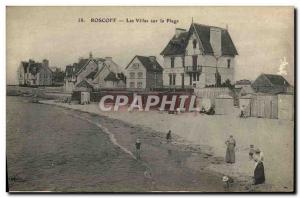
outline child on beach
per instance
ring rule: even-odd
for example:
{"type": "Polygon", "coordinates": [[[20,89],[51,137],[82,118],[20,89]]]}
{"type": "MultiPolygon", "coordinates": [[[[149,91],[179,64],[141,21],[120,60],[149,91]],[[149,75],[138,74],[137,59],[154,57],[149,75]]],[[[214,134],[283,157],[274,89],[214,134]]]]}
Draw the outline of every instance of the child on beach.
{"type": "Polygon", "coordinates": [[[169,130],[166,136],[167,142],[168,143],[170,143],[172,138],[171,134],[171,130],[169,130]]]}
{"type": "Polygon", "coordinates": [[[139,160],[140,158],[141,143],[139,137],[136,141],[135,145],[136,151],[136,159],[139,160]]]}

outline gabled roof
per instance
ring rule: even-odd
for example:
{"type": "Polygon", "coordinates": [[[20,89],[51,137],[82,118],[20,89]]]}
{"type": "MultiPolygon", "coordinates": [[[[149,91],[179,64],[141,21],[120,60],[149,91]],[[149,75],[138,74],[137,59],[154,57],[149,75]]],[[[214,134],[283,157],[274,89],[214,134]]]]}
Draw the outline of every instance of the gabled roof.
{"type": "Polygon", "coordinates": [[[73,63],[73,65],[66,66],[65,72],[67,77],[78,73],[91,61],[94,61],[97,65],[98,61],[102,61],[103,63],[104,59],[100,58],[91,59],[91,58],[89,59],[81,59],[77,62],[79,63],[73,63]],[[75,67],[75,71],[74,69],[75,67]]]}
{"type": "Polygon", "coordinates": [[[261,74],[264,75],[273,85],[282,86],[290,86],[290,85],[286,79],[282,76],[281,75],[269,74],[261,74]]]}
{"type": "Polygon", "coordinates": [[[281,75],[271,74],[261,74],[260,76],[256,78],[256,80],[252,83],[252,87],[256,92],[267,93],[275,94],[282,93],[286,93],[288,88],[291,86],[286,79],[284,79],[281,75]]]}
{"type": "Polygon", "coordinates": [[[92,90],[93,86],[92,83],[91,83],[87,80],[85,79],[83,80],[75,86],[78,88],[80,87],[83,88],[91,88],[92,90]]]}
{"type": "Polygon", "coordinates": [[[97,64],[97,60],[95,59],[81,59],[78,63],[77,65],[76,63],[75,69],[76,67],[75,72],[75,74],[77,74],[81,72],[83,68],[84,68],[92,61],[97,64]]]}
{"type": "Polygon", "coordinates": [[[115,73],[114,72],[110,72],[104,79],[104,81],[117,81],[120,79],[117,78],[115,73]]]}
{"type": "Polygon", "coordinates": [[[88,79],[94,79],[98,71],[98,67],[88,75],[85,77],[88,79]]]}
{"type": "Polygon", "coordinates": [[[150,57],[144,56],[142,56],[136,55],[130,62],[125,69],[127,69],[135,58],[136,58],[140,61],[147,71],[159,71],[157,72],[163,71],[163,70],[162,66],[158,63],[156,59],[154,60],[153,61],[150,57]]]}
{"type": "Polygon", "coordinates": [[[185,52],[185,48],[186,48],[189,36],[189,32],[183,32],[179,34],[178,38],[174,35],[172,39],[171,39],[167,45],[161,53],[161,55],[175,55],[184,54],[185,52]]]}
{"type": "Polygon", "coordinates": [[[214,54],[213,49],[210,42],[210,29],[213,28],[217,28],[221,30],[221,47],[222,55],[229,55],[231,56],[238,55],[238,53],[234,44],[229,34],[228,30],[218,27],[211,26],[194,23],[192,23],[190,27],[189,32],[185,32],[181,33],[178,37],[174,36],[173,37],[161,53],[161,55],[175,55],[184,54],[190,35],[194,32],[195,32],[197,36],[200,40],[202,45],[204,54],[214,54]]]}

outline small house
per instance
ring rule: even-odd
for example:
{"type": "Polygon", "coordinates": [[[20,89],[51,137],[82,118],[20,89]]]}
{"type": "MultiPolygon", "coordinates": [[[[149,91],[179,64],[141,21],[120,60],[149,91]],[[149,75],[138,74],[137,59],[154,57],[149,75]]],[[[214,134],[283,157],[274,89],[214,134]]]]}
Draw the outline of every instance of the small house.
{"type": "Polygon", "coordinates": [[[256,91],[254,92],[267,93],[272,94],[285,93],[289,90],[291,86],[288,82],[283,76],[275,74],[261,74],[252,84],[252,88],[256,91]]]}
{"type": "Polygon", "coordinates": [[[163,82],[162,77],[163,70],[161,66],[157,61],[155,56],[142,56],[136,55],[130,62],[127,66],[126,69],[127,76],[126,81],[126,87],[130,89],[151,89],[160,88],[163,86],[163,82]]]}
{"type": "Polygon", "coordinates": [[[52,85],[52,77],[53,73],[49,67],[49,62],[46,58],[41,62],[35,62],[35,61],[31,59],[27,62],[28,61],[22,61],[18,69],[18,77],[19,85],[24,86],[48,86],[52,85]]]}

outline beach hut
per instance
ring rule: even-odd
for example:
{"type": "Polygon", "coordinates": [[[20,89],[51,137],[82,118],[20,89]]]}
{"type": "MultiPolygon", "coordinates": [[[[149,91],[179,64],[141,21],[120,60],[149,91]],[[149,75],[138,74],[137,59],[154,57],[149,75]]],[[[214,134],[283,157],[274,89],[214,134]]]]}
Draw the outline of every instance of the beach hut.
{"type": "Polygon", "coordinates": [[[215,100],[215,114],[223,115],[230,114],[234,111],[233,101],[233,97],[228,95],[219,95],[215,100]]]}
{"type": "Polygon", "coordinates": [[[294,119],[294,95],[292,94],[278,94],[278,119],[286,120],[290,120],[293,121],[294,119]]]}
{"type": "Polygon", "coordinates": [[[257,94],[253,95],[253,99],[251,101],[251,116],[253,117],[266,118],[273,119],[277,119],[278,117],[278,99],[277,95],[268,94],[264,94],[260,93],[261,94],[257,94]]]}

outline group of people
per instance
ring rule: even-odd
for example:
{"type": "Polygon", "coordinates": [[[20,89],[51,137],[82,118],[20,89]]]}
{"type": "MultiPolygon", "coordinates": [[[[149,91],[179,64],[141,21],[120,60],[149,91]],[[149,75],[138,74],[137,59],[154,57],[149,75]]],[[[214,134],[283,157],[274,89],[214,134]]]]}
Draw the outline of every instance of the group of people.
{"type": "MultiPolygon", "coordinates": [[[[264,158],[263,153],[259,148],[254,148],[254,145],[250,145],[249,154],[249,159],[254,162],[254,171],[253,184],[255,185],[264,183],[265,181],[264,166],[263,162],[264,158]]],[[[227,147],[226,152],[225,158],[225,162],[228,163],[232,164],[235,163],[235,152],[236,142],[232,135],[230,135],[230,136],[226,141],[225,143],[227,147]]]]}
{"type": "MultiPolygon", "coordinates": [[[[249,152],[249,159],[254,162],[254,172],[253,183],[254,185],[261,184],[265,182],[264,166],[263,162],[264,158],[263,152],[258,148],[254,148],[254,145],[250,145],[249,152]]],[[[226,146],[227,146],[225,158],[225,162],[231,164],[235,163],[235,159],[236,141],[231,134],[230,136],[225,142],[226,146]]],[[[136,155],[136,159],[139,160],[140,158],[141,146],[141,142],[139,138],[136,141],[135,145],[136,155]]],[[[171,131],[170,129],[166,135],[166,141],[167,143],[171,143],[172,138],[171,131]]]]}

